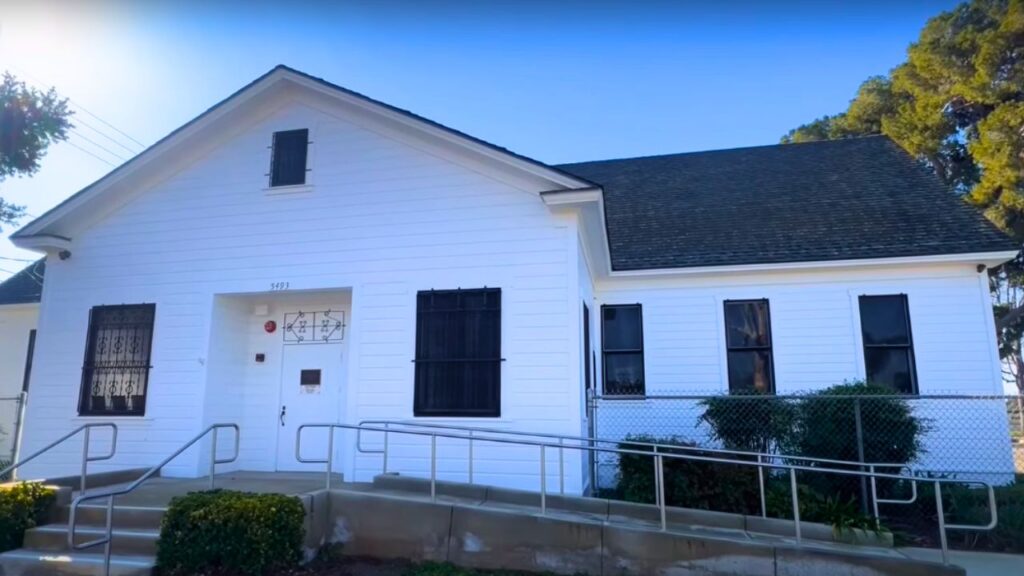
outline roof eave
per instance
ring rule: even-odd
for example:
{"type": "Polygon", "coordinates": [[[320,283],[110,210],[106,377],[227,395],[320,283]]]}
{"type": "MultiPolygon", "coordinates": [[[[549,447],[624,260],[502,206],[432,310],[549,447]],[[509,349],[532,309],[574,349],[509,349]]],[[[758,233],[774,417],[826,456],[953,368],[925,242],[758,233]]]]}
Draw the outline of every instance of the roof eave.
{"type": "Polygon", "coordinates": [[[774,263],[684,267],[680,268],[657,268],[634,270],[612,270],[609,274],[610,278],[672,277],[770,272],[805,271],[886,266],[901,266],[927,264],[971,264],[983,267],[979,271],[1000,265],[1018,256],[1017,250],[996,251],[883,258],[857,259],[774,263]]]}

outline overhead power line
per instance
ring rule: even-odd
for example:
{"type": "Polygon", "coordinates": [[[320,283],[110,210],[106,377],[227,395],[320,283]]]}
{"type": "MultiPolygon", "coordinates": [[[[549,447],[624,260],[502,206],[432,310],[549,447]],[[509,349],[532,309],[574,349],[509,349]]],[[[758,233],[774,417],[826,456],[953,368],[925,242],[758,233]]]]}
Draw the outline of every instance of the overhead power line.
{"type": "Polygon", "coordinates": [[[113,168],[117,167],[115,164],[97,155],[69,140],[66,143],[79,150],[108,165],[113,168]]]}
{"type": "Polygon", "coordinates": [[[81,126],[88,128],[94,132],[110,141],[126,151],[133,156],[139,153],[139,150],[127,146],[120,141],[108,135],[108,134],[86,122],[80,118],[74,119],[74,124],[76,127],[81,126]]]}
{"type": "Polygon", "coordinates": [[[83,135],[80,131],[72,129],[72,133],[76,135],[83,140],[89,143],[106,152],[112,156],[123,162],[128,160],[117,153],[89,138],[83,135]]]}
{"type": "MultiPolygon", "coordinates": [[[[72,98],[64,96],[73,107],[83,112],[122,136],[141,148],[144,149],[146,145],[83,106],[72,98]]],[[[41,90],[47,90],[46,85],[53,86],[53,84],[45,82],[41,79],[30,74],[22,68],[11,65],[17,71],[31,83],[41,90]]],[[[118,142],[118,140],[102,132],[95,127],[87,124],[79,119],[78,122],[103,135],[107,138],[125,148],[134,154],[137,152],[118,142]]]]}
{"type": "Polygon", "coordinates": [[[29,259],[16,258],[10,257],[0,256],[0,260],[3,260],[16,262],[31,263],[35,262],[37,260],[29,259]]]}

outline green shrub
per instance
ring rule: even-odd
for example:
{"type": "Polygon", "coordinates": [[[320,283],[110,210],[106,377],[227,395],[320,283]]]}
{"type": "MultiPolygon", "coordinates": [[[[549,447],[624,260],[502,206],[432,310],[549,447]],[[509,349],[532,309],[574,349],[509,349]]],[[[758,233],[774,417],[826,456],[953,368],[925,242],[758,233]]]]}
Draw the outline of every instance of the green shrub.
{"type": "Polygon", "coordinates": [[[53,489],[38,483],[22,483],[0,488],[0,552],[16,549],[22,546],[25,531],[38,525],[45,520],[50,508],[55,500],[56,494],[53,489]]]}
{"type": "MultiPolygon", "coordinates": [[[[802,399],[797,406],[796,425],[790,442],[792,453],[802,456],[855,462],[859,460],[859,449],[856,416],[856,404],[860,404],[862,446],[865,462],[903,464],[911,463],[923,452],[922,437],[928,430],[927,421],[914,415],[912,409],[903,399],[893,397],[892,389],[858,382],[849,382],[818,391],[802,399]]],[[[806,474],[805,481],[818,491],[844,501],[855,498],[859,503],[863,496],[861,479],[855,476],[831,474],[806,474]]],[[[898,466],[891,468],[878,468],[877,472],[898,474],[902,469],[898,466]]],[[[883,480],[879,482],[879,491],[888,491],[891,484],[883,480]]],[[[836,468],[841,465],[811,463],[812,466],[836,468]]],[[[862,510],[866,510],[870,503],[862,502],[862,510]]]]}
{"type": "Polygon", "coordinates": [[[158,547],[157,563],[162,572],[169,574],[190,574],[222,570],[227,572],[253,575],[296,567],[302,558],[301,547],[304,535],[304,509],[299,498],[277,494],[260,494],[216,490],[204,492],[197,492],[173,499],[163,519],[158,547]]]}
{"type": "Polygon", "coordinates": [[[928,429],[927,422],[915,416],[905,401],[894,397],[892,389],[858,382],[850,382],[827,388],[809,395],[800,402],[794,446],[798,454],[804,456],[853,461],[858,461],[858,448],[855,404],[860,403],[864,461],[905,464],[912,461],[923,452],[921,437],[928,429]],[[849,398],[820,398],[841,396],[849,398]]]}
{"type": "Polygon", "coordinates": [[[789,442],[790,435],[794,427],[797,412],[794,405],[791,401],[777,399],[769,395],[757,392],[750,392],[710,398],[700,401],[705,410],[699,419],[710,427],[712,437],[728,449],[764,453],[772,453],[784,451],[789,442]]]}
{"type": "MultiPolygon", "coordinates": [[[[756,467],[751,466],[718,463],[676,458],[664,458],[665,500],[667,505],[673,506],[740,513],[754,513],[760,510],[760,501],[756,467]]],[[[618,487],[623,499],[634,502],[655,503],[654,457],[638,454],[619,454],[618,487]]],[[[658,438],[645,435],[630,435],[618,446],[623,449],[647,452],[652,452],[652,447],[634,444],[630,442],[642,442],[692,447],[696,445],[676,437],[658,438]]],[[[707,457],[719,457],[719,455],[698,450],[675,450],[676,453],[707,457]]],[[[659,449],[659,453],[672,454],[672,449],[659,449]]]]}

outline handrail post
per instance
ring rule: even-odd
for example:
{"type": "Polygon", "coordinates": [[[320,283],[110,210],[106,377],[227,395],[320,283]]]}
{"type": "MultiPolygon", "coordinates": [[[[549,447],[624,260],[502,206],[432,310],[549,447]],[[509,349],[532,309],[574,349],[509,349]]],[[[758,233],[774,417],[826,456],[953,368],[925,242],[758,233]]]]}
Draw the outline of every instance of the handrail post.
{"type": "Polygon", "coordinates": [[[941,483],[935,480],[934,486],[938,523],[943,564],[948,564],[948,544],[947,540],[945,516],[941,492],[941,483]]]}
{"type": "Polygon", "coordinates": [[[875,471],[875,466],[872,464],[868,466],[868,470],[871,475],[869,480],[870,484],[871,503],[873,508],[874,516],[876,523],[880,522],[879,504],[877,500],[877,480],[874,475],[875,471]]]}
{"type": "Polygon", "coordinates": [[[565,492],[564,469],[564,443],[562,438],[559,438],[559,493],[563,496],[565,492]]]}
{"type": "Polygon", "coordinates": [[[218,429],[214,427],[211,431],[211,454],[210,459],[209,482],[209,489],[212,491],[215,487],[215,482],[214,478],[217,452],[217,443],[218,429]]]}
{"type": "Polygon", "coordinates": [[[110,568],[112,552],[112,537],[113,509],[114,495],[108,496],[107,504],[105,530],[104,561],[104,576],[110,576],[110,568]]]}
{"type": "Polygon", "coordinates": [[[387,474],[388,466],[388,444],[389,436],[388,432],[389,428],[389,425],[386,421],[384,425],[385,430],[383,434],[384,434],[383,448],[383,461],[382,474],[387,474]]]}
{"type": "Polygon", "coordinates": [[[658,482],[660,477],[658,459],[658,446],[654,446],[653,451],[652,462],[654,466],[655,483],[654,490],[655,504],[660,506],[661,502],[660,497],[661,499],[658,482]]]}
{"type": "Polygon", "coordinates": [[[84,430],[83,452],[82,457],[80,480],[80,490],[83,494],[86,490],[86,480],[90,440],[91,427],[86,426],[84,430]]]}
{"type": "Polygon", "coordinates": [[[758,453],[757,458],[758,468],[757,466],[758,474],[759,489],[761,513],[763,518],[767,518],[766,496],[765,489],[764,467],[762,465],[762,456],[758,453]]]}
{"type": "MultiPolygon", "coordinates": [[[[17,463],[20,458],[24,424],[27,406],[27,392],[23,391],[19,394],[19,402],[14,429],[14,433],[11,460],[12,464],[17,463]]],[[[10,481],[17,481],[17,470],[16,468],[11,471],[10,481]]]]}
{"type": "Polygon", "coordinates": [[[328,447],[326,471],[326,489],[330,491],[332,484],[333,458],[334,454],[334,432],[335,430],[333,426],[327,426],[328,440],[328,447]]]}
{"type": "Polygon", "coordinates": [[[657,498],[660,516],[661,530],[666,531],[667,525],[665,493],[664,466],[664,457],[660,454],[656,456],[656,467],[657,473],[656,480],[657,498]]]}
{"type": "Polygon", "coordinates": [[[468,447],[468,481],[471,486],[474,482],[474,472],[473,459],[474,455],[473,444],[473,431],[470,429],[469,434],[468,447]]]}
{"type": "Polygon", "coordinates": [[[545,444],[540,444],[540,477],[541,483],[540,487],[541,507],[541,515],[546,515],[546,463],[545,444]]]}
{"type": "Polygon", "coordinates": [[[800,522],[800,514],[798,496],[798,491],[796,475],[796,468],[790,468],[790,480],[794,520],[796,541],[799,546],[802,542],[802,534],[800,522]]]}
{"type": "Polygon", "coordinates": [[[436,441],[437,437],[436,434],[431,434],[431,500],[436,502],[436,441]]]}

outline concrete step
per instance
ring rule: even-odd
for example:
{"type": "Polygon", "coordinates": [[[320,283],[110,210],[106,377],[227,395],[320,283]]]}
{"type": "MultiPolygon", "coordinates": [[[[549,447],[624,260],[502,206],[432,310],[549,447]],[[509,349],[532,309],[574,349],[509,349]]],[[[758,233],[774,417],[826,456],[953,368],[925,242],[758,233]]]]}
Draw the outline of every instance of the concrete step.
{"type": "MultiPolygon", "coordinates": [[[[113,525],[115,529],[146,529],[159,530],[166,508],[162,507],[130,506],[115,505],[113,513],[113,525]]],[[[78,508],[77,517],[78,526],[104,526],[106,522],[106,505],[84,504],[78,508]]],[[[55,511],[54,523],[68,523],[71,508],[62,506],[55,511]]]]}
{"type": "MultiPolygon", "coordinates": [[[[123,554],[141,556],[156,554],[156,543],[159,537],[159,530],[133,529],[115,528],[113,532],[112,549],[115,554],[123,554]]],[[[67,542],[68,528],[67,524],[51,524],[26,530],[23,548],[28,550],[54,552],[71,552],[67,542]]],[[[97,526],[87,526],[79,525],[76,529],[76,542],[80,543],[101,538],[105,535],[105,528],[97,526]]],[[[95,549],[100,550],[100,546],[95,549]]]]}
{"type": "MultiPolygon", "coordinates": [[[[0,553],[0,576],[50,576],[59,575],[94,576],[103,574],[104,560],[102,551],[85,553],[77,552],[72,554],[57,552],[33,551],[22,549],[0,553]]],[[[153,557],[140,556],[114,555],[111,559],[111,576],[149,576],[155,564],[153,557]]]]}

